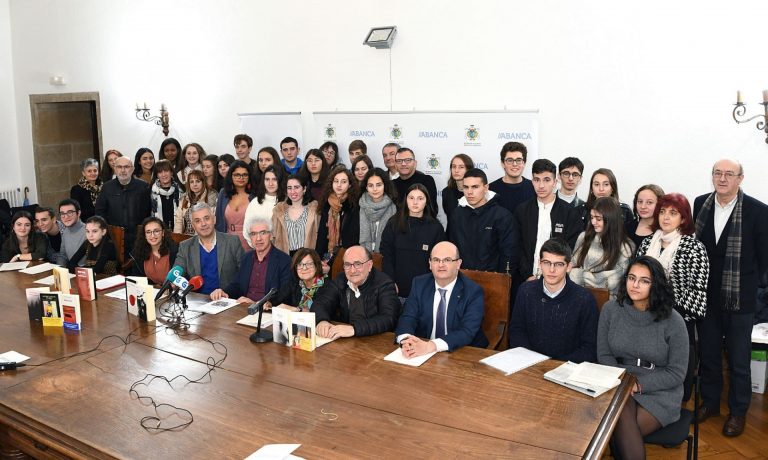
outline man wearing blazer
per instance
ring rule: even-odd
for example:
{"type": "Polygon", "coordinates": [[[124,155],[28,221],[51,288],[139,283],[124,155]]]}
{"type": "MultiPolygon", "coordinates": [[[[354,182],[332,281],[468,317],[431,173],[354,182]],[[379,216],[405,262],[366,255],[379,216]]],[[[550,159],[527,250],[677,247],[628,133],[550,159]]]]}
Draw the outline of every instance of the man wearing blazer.
{"type": "Polygon", "coordinates": [[[236,236],[215,231],[215,217],[211,208],[205,203],[197,203],[190,210],[191,221],[196,233],[194,237],[187,239],[180,244],[176,260],[176,265],[181,266],[188,279],[199,274],[203,277],[204,283],[199,293],[210,294],[232,282],[238,269],[243,250],[239,240],[236,236]]]}
{"type": "Polygon", "coordinates": [[[457,246],[450,242],[441,242],[434,246],[430,258],[430,269],[432,273],[414,277],[411,290],[395,332],[396,340],[400,345],[404,356],[410,358],[437,351],[452,351],[467,345],[486,348],[488,341],[481,328],[484,315],[484,293],[480,286],[459,272],[461,261],[457,246]]]}
{"type": "Polygon", "coordinates": [[[746,415],[751,399],[750,355],[752,326],[756,304],[756,297],[759,280],[768,266],[768,215],[765,204],[743,193],[740,186],[743,179],[743,167],[737,162],[725,159],[716,162],[711,171],[715,192],[697,197],[694,204],[695,236],[705,245],[710,265],[707,293],[707,312],[698,326],[701,355],[700,365],[702,404],[699,414],[700,422],[719,414],[721,394],[723,387],[722,352],[725,343],[729,371],[728,400],[729,413],[723,428],[723,434],[731,437],[740,435],[744,430],[746,415]]]}

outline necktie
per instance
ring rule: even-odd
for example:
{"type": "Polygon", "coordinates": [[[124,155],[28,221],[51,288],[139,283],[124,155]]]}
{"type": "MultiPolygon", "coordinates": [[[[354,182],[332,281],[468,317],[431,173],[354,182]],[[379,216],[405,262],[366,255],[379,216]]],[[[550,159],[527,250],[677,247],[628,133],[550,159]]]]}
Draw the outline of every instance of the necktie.
{"type": "Polygon", "coordinates": [[[443,338],[446,334],[445,328],[446,320],[446,312],[447,306],[445,297],[446,289],[438,289],[440,295],[440,299],[436,315],[435,338],[443,338]]]}

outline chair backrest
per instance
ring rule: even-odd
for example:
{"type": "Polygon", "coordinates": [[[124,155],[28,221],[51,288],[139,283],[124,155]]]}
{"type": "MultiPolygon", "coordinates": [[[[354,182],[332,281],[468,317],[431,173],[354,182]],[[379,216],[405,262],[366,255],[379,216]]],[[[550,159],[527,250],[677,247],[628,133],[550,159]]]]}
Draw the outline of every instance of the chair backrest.
{"type": "Polygon", "coordinates": [[[508,324],[510,305],[511,276],[507,274],[472,270],[462,269],[463,274],[481,286],[484,292],[485,312],[482,328],[489,341],[488,349],[497,350],[503,350],[507,348],[508,324]]]}
{"type": "Polygon", "coordinates": [[[587,288],[595,298],[599,312],[602,310],[603,306],[610,298],[610,292],[608,289],[602,288],[587,287],[587,288]]]}
{"type": "Polygon", "coordinates": [[[125,266],[125,230],[123,227],[111,225],[108,225],[108,231],[111,239],[114,245],[117,254],[117,258],[118,264],[121,269],[125,266]]]}
{"type": "Polygon", "coordinates": [[[192,235],[190,235],[179,233],[173,233],[173,232],[169,235],[171,235],[171,239],[178,244],[192,237],[192,235]]]}
{"type": "MultiPolygon", "coordinates": [[[[337,252],[335,256],[333,264],[331,268],[331,279],[335,279],[337,275],[343,272],[343,256],[345,252],[345,248],[340,248],[337,252]]],[[[380,253],[374,252],[373,255],[373,265],[377,270],[381,271],[383,266],[383,257],[380,253]]]]}

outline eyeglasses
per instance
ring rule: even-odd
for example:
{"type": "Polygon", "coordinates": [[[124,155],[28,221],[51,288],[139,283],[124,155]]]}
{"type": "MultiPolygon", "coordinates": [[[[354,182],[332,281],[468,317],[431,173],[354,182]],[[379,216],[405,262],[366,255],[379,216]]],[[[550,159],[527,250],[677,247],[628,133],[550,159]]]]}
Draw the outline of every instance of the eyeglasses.
{"type": "Polygon", "coordinates": [[[448,264],[456,261],[460,259],[456,258],[444,258],[440,259],[440,258],[433,257],[429,259],[431,263],[438,264],[448,264]]]}
{"type": "Polygon", "coordinates": [[[295,266],[299,269],[303,269],[302,270],[316,267],[314,262],[309,262],[307,263],[299,263],[295,266]]]}
{"type": "Polygon", "coordinates": [[[574,179],[578,179],[582,177],[581,173],[575,172],[564,171],[560,173],[561,176],[567,179],[573,178],[574,179]]]}
{"type": "Polygon", "coordinates": [[[245,179],[249,178],[249,174],[247,173],[236,173],[232,175],[233,178],[238,179],[245,179]]]}
{"type": "Polygon", "coordinates": [[[158,235],[162,233],[164,231],[161,229],[157,229],[153,230],[146,230],[144,231],[145,235],[149,236],[154,235],[158,235]]]}
{"type": "Polygon", "coordinates": [[[258,236],[260,237],[264,237],[270,234],[272,232],[267,230],[261,230],[263,231],[254,232],[250,232],[248,233],[249,237],[254,237],[258,236]]]}
{"type": "Polygon", "coordinates": [[[344,262],[343,264],[343,268],[344,270],[348,270],[352,268],[353,266],[356,270],[360,270],[363,266],[366,263],[370,261],[370,258],[369,260],[363,261],[356,261],[351,263],[349,262],[344,262]]]}
{"type": "Polygon", "coordinates": [[[644,286],[649,286],[653,283],[652,282],[649,278],[645,277],[637,277],[637,276],[633,274],[628,274],[627,277],[628,282],[634,284],[637,282],[644,286]]]}
{"type": "Polygon", "coordinates": [[[77,213],[77,211],[75,210],[69,210],[71,211],[60,212],[60,216],[64,217],[68,217],[73,215],[77,213]]]}
{"type": "Polygon", "coordinates": [[[414,158],[402,158],[400,159],[396,159],[395,162],[397,164],[409,164],[414,161],[414,158]]]}
{"type": "Polygon", "coordinates": [[[540,264],[542,268],[547,269],[551,269],[552,266],[558,270],[565,268],[567,264],[566,263],[561,261],[555,262],[554,262],[547,260],[540,260],[540,264]]]}
{"type": "Polygon", "coordinates": [[[504,161],[505,164],[512,165],[519,165],[524,163],[526,161],[522,158],[506,158],[504,161]]]}
{"type": "Polygon", "coordinates": [[[733,178],[738,177],[741,175],[730,171],[725,171],[725,172],[717,170],[712,172],[712,177],[716,179],[724,178],[729,181],[735,179],[733,178]]]}

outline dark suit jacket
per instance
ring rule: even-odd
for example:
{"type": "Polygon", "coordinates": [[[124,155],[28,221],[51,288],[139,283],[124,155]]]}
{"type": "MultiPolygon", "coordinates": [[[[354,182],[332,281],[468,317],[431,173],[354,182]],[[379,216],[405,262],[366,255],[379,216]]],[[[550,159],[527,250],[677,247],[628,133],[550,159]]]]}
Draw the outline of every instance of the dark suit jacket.
{"type": "MultiPolygon", "coordinates": [[[[450,351],[467,345],[484,348],[488,346],[488,341],[482,329],[482,323],[484,315],[484,294],[481,287],[460,272],[448,303],[446,315],[447,333],[443,339],[448,345],[450,351]]],[[[435,278],[429,273],[414,278],[409,296],[405,304],[403,313],[400,317],[395,333],[396,337],[402,334],[409,334],[428,339],[432,334],[434,295],[435,297],[435,278]]]]}
{"type": "MultiPolygon", "coordinates": [[[[742,245],[740,275],[740,313],[754,313],[756,305],[756,297],[759,279],[768,267],[768,210],[765,204],[745,194],[743,199],[742,210],[742,245]]],[[[732,214],[725,226],[718,243],[715,243],[714,222],[714,208],[706,219],[703,231],[696,236],[705,246],[710,263],[709,278],[707,288],[707,298],[708,310],[719,311],[722,303],[720,291],[722,284],[722,275],[728,235],[730,233],[732,214]]],[[[693,218],[695,222],[709,194],[696,197],[694,204],[694,213],[693,218]]]]}
{"type": "MultiPolygon", "coordinates": [[[[219,287],[223,289],[229,285],[235,277],[243,254],[242,244],[237,236],[224,233],[216,232],[217,260],[219,279],[219,287]]],[[[176,264],[182,267],[187,278],[197,275],[201,275],[200,250],[199,236],[195,236],[184,241],[180,244],[176,259],[176,264]]]]}
{"type": "MultiPolygon", "coordinates": [[[[291,276],[290,271],[291,259],[288,255],[273,247],[269,250],[269,260],[267,270],[265,284],[265,293],[274,287],[279,289],[281,286],[290,282],[291,276]]],[[[240,260],[239,269],[235,279],[224,289],[230,298],[237,298],[241,296],[245,296],[248,292],[254,262],[255,252],[252,250],[245,253],[240,260]]],[[[260,299],[250,299],[256,301],[260,299]]]]}

